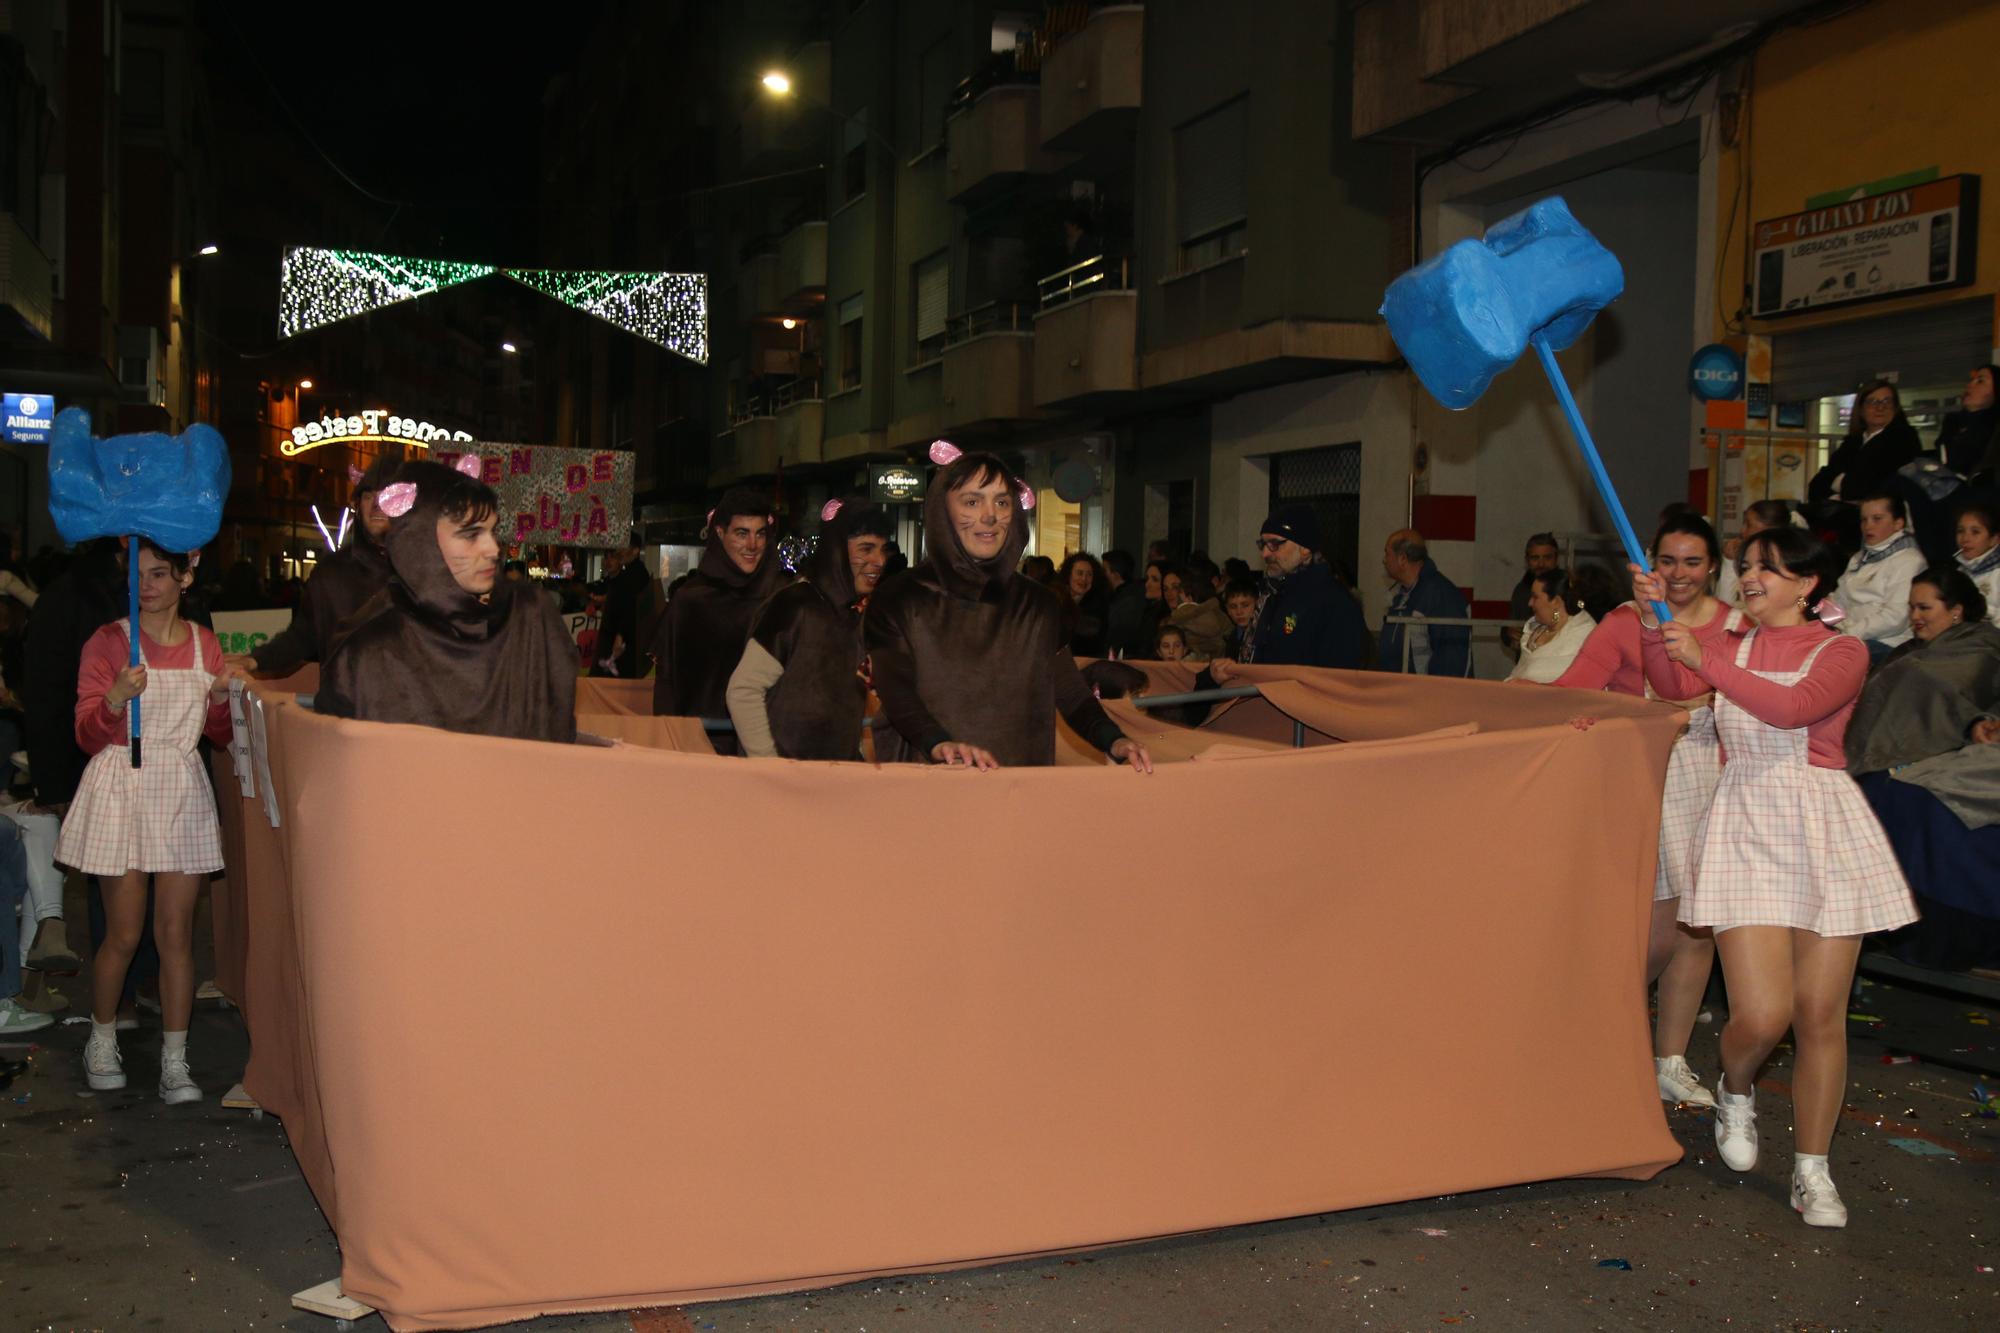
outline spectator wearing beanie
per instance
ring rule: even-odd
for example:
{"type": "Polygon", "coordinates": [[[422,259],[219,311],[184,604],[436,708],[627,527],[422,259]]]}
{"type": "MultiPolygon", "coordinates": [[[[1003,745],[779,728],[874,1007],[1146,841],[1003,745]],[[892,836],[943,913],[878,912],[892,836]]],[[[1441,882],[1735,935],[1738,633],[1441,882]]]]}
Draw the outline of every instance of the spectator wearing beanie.
{"type": "MultiPolygon", "coordinates": [[[[1260,528],[1259,551],[1265,566],[1265,593],[1260,615],[1248,635],[1248,660],[1260,665],[1294,665],[1359,669],[1365,665],[1366,631],[1361,611],[1353,596],[1323,558],[1317,522],[1309,508],[1291,504],[1272,513],[1260,528]]],[[[1229,663],[1217,662],[1214,676],[1219,683],[1229,675],[1229,663]]]]}

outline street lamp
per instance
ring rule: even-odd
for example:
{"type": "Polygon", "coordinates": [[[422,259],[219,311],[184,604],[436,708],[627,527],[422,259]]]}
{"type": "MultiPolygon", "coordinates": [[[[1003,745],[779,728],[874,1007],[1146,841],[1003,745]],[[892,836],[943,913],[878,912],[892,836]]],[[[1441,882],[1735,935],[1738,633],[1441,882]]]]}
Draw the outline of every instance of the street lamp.
{"type": "Polygon", "coordinates": [[[205,257],[210,257],[219,254],[219,245],[211,243],[203,246],[197,251],[199,255],[205,257]]]}
{"type": "Polygon", "coordinates": [[[500,346],[503,353],[510,354],[514,354],[518,352],[517,346],[513,343],[509,341],[503,341],[500,346]]]}
{"type": "MultiPolygon", "coordinates": [[[[865,117],[845,113],[827,103],[819,102],[801,102],[834,117],[844,125],[852,123],[860,125],[865,136],[887,151],[893,159],[901,160],[905,156],[903,150],[869,126],[865,117]]],[[[792,78],[784,70],[772,69],[765,72],[760,81],[763,88],[774,98],[791,99],[794,89],[792,78]]]]}
{"type": "Polygon", "coordinates": [[[297,388],[302,391],[311,390],[314,386],[314,381],[309,378],[303,378],[298,383],[297,388]]]}

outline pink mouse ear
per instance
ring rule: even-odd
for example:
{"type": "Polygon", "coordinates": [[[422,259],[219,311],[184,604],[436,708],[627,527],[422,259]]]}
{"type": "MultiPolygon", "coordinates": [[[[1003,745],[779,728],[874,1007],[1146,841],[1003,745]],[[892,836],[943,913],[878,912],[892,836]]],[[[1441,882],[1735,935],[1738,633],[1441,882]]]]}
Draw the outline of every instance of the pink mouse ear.
{"type": "Polygon", "coordinates": [[[842,499],[836,498],[826,502],[821,511],[822,522],[831,521],[841,509],[843,504],[842,499]]]}
{"type": "Polygon", "coordinates": [[[704,521],[704,531],[712,529],[715,510],[711,509],[707,514],[704,521]]]}
{"type": "Polygon", "coordinates": [[[417,497],[418,485],[410,482],[397,482],[387,486],[378,494],[377,507],[392,518],[404,515],[413,507],[417,497]]]}
{"type": "Polygon", "coordinates": [[[362,479],[365,474],[363,469],[354,466],[350,464],[347,470],[348,475],[351,485],[357,485],[362,479]]]}
{"type": "Polygon", "coordinates": [[[962,450],[947,440],[940,439],[935,441],[929,446],[928,455],[932,463],[942,466],[948,466],[962,456],[962,450]]]}
{"type": "Polygon", "coordinates": [[[1034,509],[1036,504],[1035,492],[1024,482],[1017,482],[1017,496],[1020,508],[1025,511],[1030,511],[1034,509]]]}
{"type": "Polygon", "coordinates": [[[482,458],[475,454],[468,453],[459,456],[454,462],[453,467],[462,474],[476,480],[480,478],[483,468],[482,458]]]}

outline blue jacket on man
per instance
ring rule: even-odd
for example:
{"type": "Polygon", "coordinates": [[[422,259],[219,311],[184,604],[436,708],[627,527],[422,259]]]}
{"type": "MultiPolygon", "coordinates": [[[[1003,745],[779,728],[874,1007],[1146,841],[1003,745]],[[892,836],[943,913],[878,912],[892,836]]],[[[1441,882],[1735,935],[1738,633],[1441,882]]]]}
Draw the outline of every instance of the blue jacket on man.
{"type": "Polygon", "coordinates": [[[1323,560],[1315,559],[1281,580],[1275,580],[1255,625],[1251,661],[1258,665],[1300,665],[1356,669],[1365,667],[1366,630],[1361,611],[1354,597],[1323,560]]]}
{"type": "MultiPolygon", "coordinates": [[[[1385,622],[1379,640],[1379,665],[1384,671],[1403,671],[1405,630],[1419,630],[1419,636],[1411,645],[1410,672],[1435,676],[1463,677],[1469,674],[1469,628],[1462,626],[1407,626],[1385,622]]],[[[1461,591],[1426,558],[1414,584],[1406,589],[1397,584],[1386,615],[1446,618],[1466,618],[1470,612],[1461,591]]]]}

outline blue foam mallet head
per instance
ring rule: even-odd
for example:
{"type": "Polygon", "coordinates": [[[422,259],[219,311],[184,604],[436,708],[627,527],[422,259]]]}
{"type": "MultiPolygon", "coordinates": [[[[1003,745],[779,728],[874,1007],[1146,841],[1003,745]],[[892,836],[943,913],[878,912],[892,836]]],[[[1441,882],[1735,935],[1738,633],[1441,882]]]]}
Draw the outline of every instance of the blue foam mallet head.
{"type": "Polygon", "coordinates": [[[191,552],[213,540],[218,531],[231,477],[228,449],[220,433],[208,425],[194,424],[179,436],[149,432],[98,439],[92,436],[89,413],[78,407],[58,413],[50,446],[50,513],[63,539],[71,544],[106,536],[144,536],[166,551],[191,552]]]}
{"type": "Polygon", "coordinates": [[[1577,221],[1561,197],[1549,197],[1493,225],[1481,240],[1463,240],[1397,278],[1387,289],[1381,310],[1394,340],[1420,381],[1446,408],[1464,409],[1479,399],[1494,378],[1521,357],[1537,333],[1554,351],[1569,346],[1584,332],[1598,311],[1622,294],[1624,282],[1621,263],[1577,221]]]}

